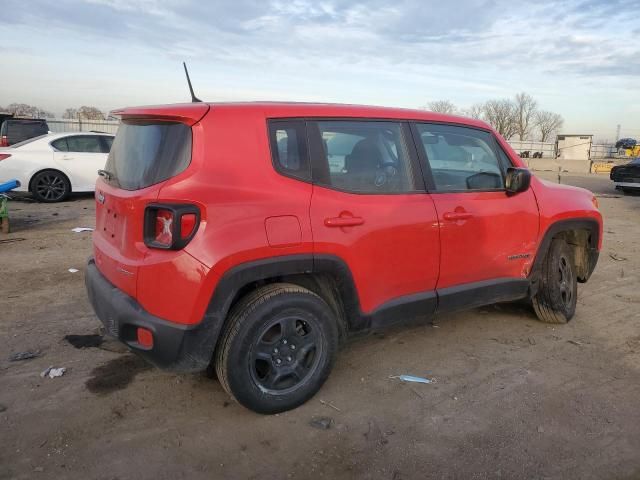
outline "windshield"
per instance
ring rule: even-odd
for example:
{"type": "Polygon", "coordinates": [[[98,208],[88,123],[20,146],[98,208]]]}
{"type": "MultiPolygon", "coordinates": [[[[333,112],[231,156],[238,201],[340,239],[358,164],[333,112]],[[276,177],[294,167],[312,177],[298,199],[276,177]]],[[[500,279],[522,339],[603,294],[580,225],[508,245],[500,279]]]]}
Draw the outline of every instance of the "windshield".
{"type": "Polygon", "coordinates": [[[141,189],[168,179],[184,171],[190,163],[192,138],[190,127],[181,123],[152,121],[124,121],[119,128],[111,148],[105,168],[108,175],[107,182],[117,187],[127,190],[134,190],[141,189]]]}

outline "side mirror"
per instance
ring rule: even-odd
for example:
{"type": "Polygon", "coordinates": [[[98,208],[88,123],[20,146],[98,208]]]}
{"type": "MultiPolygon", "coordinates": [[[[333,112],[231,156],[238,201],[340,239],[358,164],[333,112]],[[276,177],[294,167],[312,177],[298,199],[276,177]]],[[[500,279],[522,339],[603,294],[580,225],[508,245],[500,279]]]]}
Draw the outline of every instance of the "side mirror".
{"type": "Polygon", "coordinates": [[[529,170],[522,168],[508,167],[505,182],[505,188],[507,193],[514,194],[526,191],[529,188],[531,179],[531,174],[529,170]]]}

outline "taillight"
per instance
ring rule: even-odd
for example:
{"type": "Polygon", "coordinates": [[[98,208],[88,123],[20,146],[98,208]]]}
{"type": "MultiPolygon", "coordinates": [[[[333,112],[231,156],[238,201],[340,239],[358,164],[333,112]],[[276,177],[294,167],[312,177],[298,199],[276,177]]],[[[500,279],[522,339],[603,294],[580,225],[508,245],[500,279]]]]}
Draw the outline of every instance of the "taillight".
{"type": "Polygon", "coordinates": [[[1,136],[0,139],[0,147],[8,147],[9,145],[8,141],[8,137],[6,136],[1,136]]]}
{"type": "Polygon", "coordinates": [[[144,234],[144,241],[147,246],[152,248],[177,250],[185,247],[196,233],[200,222],[200,213],[199,208],[193,205],[175,204],[149,204],[145,211],[144,234]]]}
{"type": "Polygon", "coordinates": [[[7,159],[7,158],[11,157],[11,154],[1,154],[0,152],[0,161],[7,159]]]}

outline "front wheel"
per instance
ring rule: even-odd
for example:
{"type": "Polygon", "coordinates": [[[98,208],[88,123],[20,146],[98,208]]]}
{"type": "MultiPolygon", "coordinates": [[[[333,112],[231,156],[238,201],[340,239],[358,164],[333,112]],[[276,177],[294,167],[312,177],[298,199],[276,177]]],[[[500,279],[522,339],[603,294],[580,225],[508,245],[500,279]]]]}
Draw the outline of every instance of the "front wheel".
{"type": "Polygon", "coordinates": [[[33,195],[37,201],[47,203],[59,202],[65,200],[69,195],[71,191],[71,187],[69,181],[65,175],[58,171],[52,170],[46,170],[36,174],[31,182],[31,190],[33,195]]]}
{"type": "Polygon", "coordinates": [[[293,409],[310,399],[320,388],[327,378],[333,366],[337,352],[339,334],[335,315],[327,303],[312,291],[296,285],[280,283],[259,288],[242,299],[233,309],[217,350],[215,363],[217,375],[224,389],[243,406],[259,413],[271,414],[293,409]]]}
{"type": "Polygon", "coordinates": [[[542,322],[557,324],[567,323],[575,314],[577,298],[577,277],[571,247],[562,239],[554,239],[543,262],[539,289],[532,301],[535,313],[542,322]]]}

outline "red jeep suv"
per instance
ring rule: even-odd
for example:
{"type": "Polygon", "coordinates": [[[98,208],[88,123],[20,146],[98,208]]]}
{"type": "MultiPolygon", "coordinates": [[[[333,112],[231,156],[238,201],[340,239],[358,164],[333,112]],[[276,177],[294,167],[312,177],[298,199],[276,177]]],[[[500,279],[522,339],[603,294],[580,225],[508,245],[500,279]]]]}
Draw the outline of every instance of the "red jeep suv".
{"type": "Polygon", "coordinates": [[[423,111],[346,105],[281,103],[193,104],[129,108],[117,112],[123,121],[96,186],[96,225],[93,255],[87,267],[86,285],[91,303],[108,332],[159,368],[182,372],[202,371],[212,363],[225,390],[241,404],[259,413],[273,413],[295,408],[313,396],[329,376],[340,342],[355,332],[376,329],[421,316],[425,317],[497,302],[529,298],[539,319],[549,323],[565,323],[575,315],[577,284],[588,280],[597,262],[602,236],[602,221],[594,194],[582,189],[548,183],[532,176],[508,144],[484,122],[423,111]]]}

